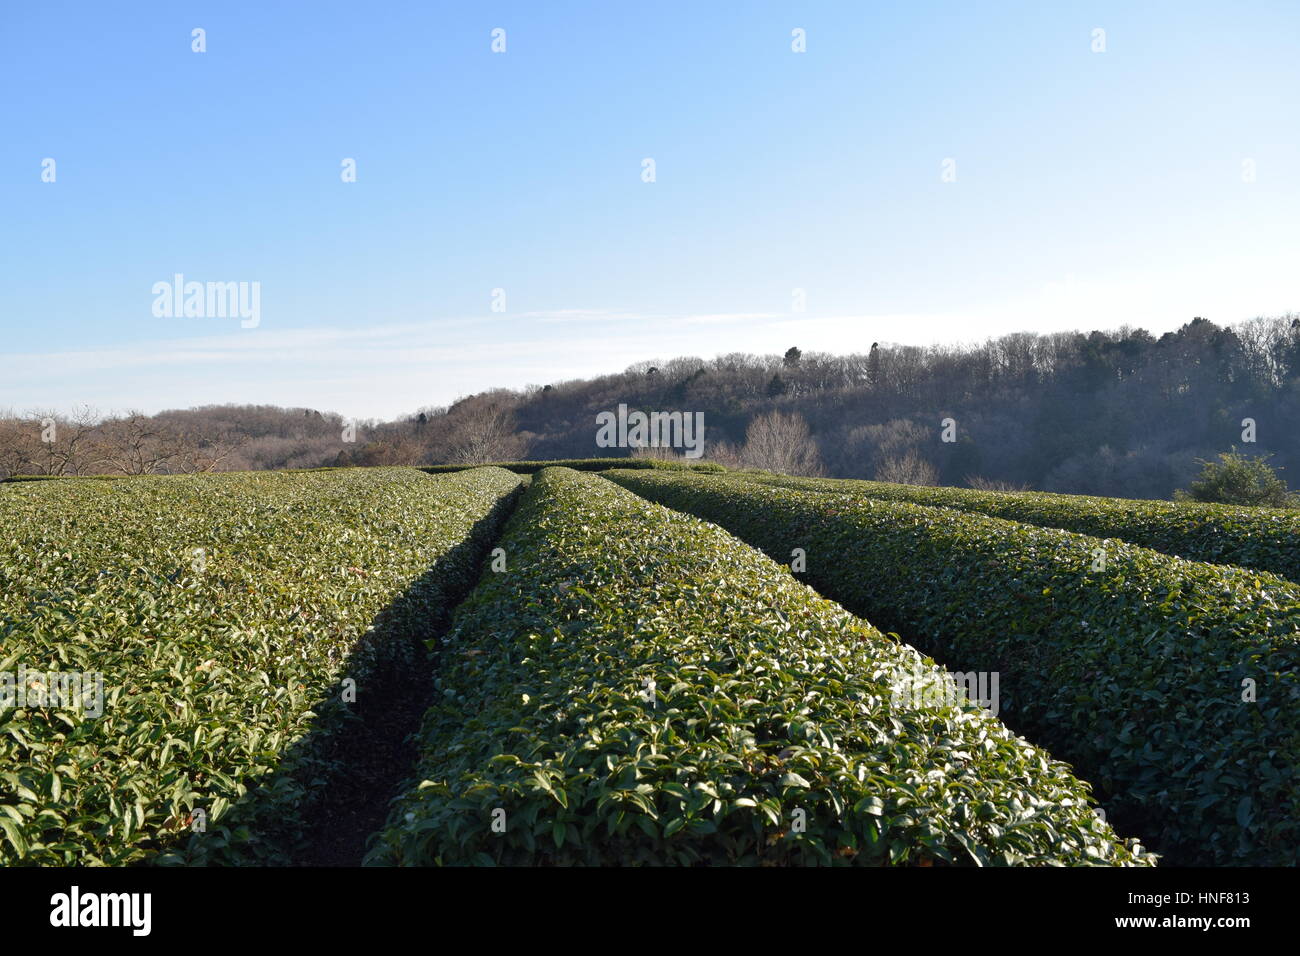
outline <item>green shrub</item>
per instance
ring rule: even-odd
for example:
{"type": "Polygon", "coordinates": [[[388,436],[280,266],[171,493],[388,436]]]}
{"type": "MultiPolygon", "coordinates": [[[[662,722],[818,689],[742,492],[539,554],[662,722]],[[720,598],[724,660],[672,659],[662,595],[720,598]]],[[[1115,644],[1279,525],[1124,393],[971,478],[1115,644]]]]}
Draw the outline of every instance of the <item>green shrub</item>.
{"type": "Polygon", "coordinates": [[[998,493],[946,487],[924,488],[848,479],[804,479],[749,472],[742,475],[750,480],[779,487],[855,494],[871,498],[945,507],[1100,537],[1117,539],[1195,561],[1234,565],[1266,571],[1300,582],[1300,515],[1297,511],[1211,504],[1122,499],[1037,493],[998,493]]]}
{"type": "Polygon", "coordinates": [[[499,541],[508,556],[507,572],[486,574],[439,645],[439,699],[424,719],[419,775],[398,803],[368,862],[379,864],[1145,864],[1151,856],[1119,842],[1088,804],[1088,790],[1064,766],[1012,734],[985,710],[972,703],[893,703],[897,682],[916,671],[937,679],[937,667],[795,582],[787,571],[713,526],[645,502],[597,476],[549,468],[534,481],[499,541]]]}
{"type": "Polygon", "coordinates": [[[1176,500],[1258,507],[1296,507],[1296,497],[1288,492],[1286,484],[1267,462],[1270,456],[1252,457],[1237,453],[1235,448],[1228,452],[1220,454],[1218,462],[1200,462],[1204,465],[1202,472],[1187,490],[1175,493],[1176,500]]]}
{"type": "Polygon", "coordinates": [[[356,718],[338,693],[344,677],[356,680],[361,695],[380,666],[413,666],[426,656],[420,642],[447,603],[466,591],[519,478],[497,468],[433,479],[412,469],[360,469],[321,474],[249,474],[12,484],[0,488],[0,671],[95,672],[103,674],[103,715],[49,707],[0,708],[0,865],[122,865],[136,862],[287,863],[306,828],[321,779],[331,772],[331,738],[356,718]],[[190,832],[191,814],[206,812],[207,833],[190,832]]]}
{"type": "Polygon", "coordinates": [[[793,548],[806,549],[806,580],[828,595],[958,670],[1000,671],[1003,715],[1009,725],[1071,764],[1095,785],[1119,832],[1133,832],[1175,864],[1295,864],[1300,853],[1300,641],[1300,587],[1264,573],[1190,562],[1131,545],[941,508],[768,486],[744,478],[612,472],[607,477],[647,498],[715,522],[776,558],[789,561],[793,548]]]}

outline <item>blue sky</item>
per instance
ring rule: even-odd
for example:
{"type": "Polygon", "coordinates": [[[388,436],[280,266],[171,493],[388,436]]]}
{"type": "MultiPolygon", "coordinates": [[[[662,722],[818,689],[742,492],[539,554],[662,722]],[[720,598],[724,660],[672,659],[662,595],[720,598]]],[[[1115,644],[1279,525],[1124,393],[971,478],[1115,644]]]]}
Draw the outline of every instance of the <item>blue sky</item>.
{"type": "Polygon", "coordinates": [[[1141,325],[1159,334],[1201,314],[1223,323],[1300,309],[1300,5],[1293,2],[1044,3],[131,3],[47,3],[0,8],[0,408],[160,409],[218,402],[301,404],[359,417],[389,417],[494,386],[519,386],[619,370],[638,360],[742,351],[863,350],[873,342],[966,342],[1006,332],[1141,325]],[[153,286],[180,272],[187,280],[260,283],[260,319],[155,316],[153,286]],[[356,159],[357,182],[341,182],[343,159],[356,159]],[[506,53],[492,53],[492,29],[506,30],[506,53]],[[191,51],[193,28],[206,30],[206,53],[191,51]],[[806,30],[806,53],[791,51],[793,29],[806,30]],[[491,311],[493,289],[505,289],[505,313],[491,311]],[[42,182],[43,159],[55,159],[55,182],[42,182]],[[655,160],[655,182],[642,181],[643,159],[655,160]],[[955,160],[956,181],[942,182],[944,160],[955,160]],[[1105,52],[1093,52],[1095,28],[1105,30],[1105,52]]]}

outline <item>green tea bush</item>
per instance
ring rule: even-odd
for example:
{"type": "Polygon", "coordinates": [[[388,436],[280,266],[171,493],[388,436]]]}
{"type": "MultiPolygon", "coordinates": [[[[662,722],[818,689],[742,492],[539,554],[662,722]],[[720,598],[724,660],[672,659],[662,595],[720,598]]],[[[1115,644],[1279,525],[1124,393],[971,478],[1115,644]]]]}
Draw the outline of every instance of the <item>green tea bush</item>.
{"type": "Polygon", "coordinates": [[[1150,864],[1150,854],[1120,842],[1089,805],[1089,789],[1049,755],[1013,735],[987,711],[963,699],[927,703],[893,698],[900,681],[917,672],[938,679],[939,668],[796,582],[784,568],[711,525],[646,502],[597,476],[551,468],[537,476],[499,541],[509,558],[505,572],[485,574],[438,646],[438,698],[422,726],[420,774],[399,800],[369,859],[372,864],[1150,864]]]}
{"type": "Polygon", "coordinates": [[[435,479],[411,469],[357,469],[329,473],[221,475],[11,484],[0,490],[0,674],[92,672],[103,674],[103,715],[84,708],[0,705],[0,865],[119,865],[137,862],[287,863],[308,822],[319,785],[331,770],[331,738],[355,719],[340,690],[343,680],[355,679],[360,697],[378,666],[414,666],[425,657],[421,641],[445,606],[466,591],[521,478],[497,468],[435,479]],[[206,813],[206,833],[195,832],[199,809],[206,813]]]}
{"type": "MultiPolygon", "coordinates": [[[[521,474],[534,474],[548,467],[563,467],[580,471],[599,471],[613,468],[626,469],[651,469],[677,471],[692,471],[722,473],[726,468],[713,462],[691,462],[679,460],[621,458],[616,456],[601,458],[564,460],[493,463],[497,466],[521,474]]],[[[432,465],[421,469],[432,474],[456,472],[481,466],[456,464],[432,465]]]]}
{"type": "Polygon", "coordinates": [[[1002,715],[1010,725],[1070,764],[1094,784],[1119,831],[1137,833],[1171,863],[1295,865],[1300,854],[1300,641],[1300,587],[1266,573],[1191,562],[1131,545],[941,508],[768,486],[744,478],[612,472],[607,477],[647,498],[715,522],[778,559],[789,561],[793,548],[806,549],[806,580],[828,595],[957,669],[1000,671],[1002,715]]]}
{"type": "Polygon", "coordinates": [[[946,507],[1099,537],[1115,538],[1190,560],[1247,567],[1270,572],[1300,582],[1300,510],[1214,504],[1123,499],[1026,492],[1003,493],[944,487],[921,487],[845,479],[807,479],[748,472],[742,477],[780,487],[856,494],[872,498],[946,507]]]}

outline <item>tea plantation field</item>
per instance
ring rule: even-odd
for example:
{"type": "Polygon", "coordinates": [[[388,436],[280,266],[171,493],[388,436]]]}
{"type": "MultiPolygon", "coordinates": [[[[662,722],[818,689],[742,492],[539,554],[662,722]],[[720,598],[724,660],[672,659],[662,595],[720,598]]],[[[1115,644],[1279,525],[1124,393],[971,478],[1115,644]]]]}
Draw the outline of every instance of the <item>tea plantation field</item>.
{"type": "Polygon", "coordinates": [[[286,865],[330,861],[372,865],[705,865],[1103,866],[1295,864],[1299,847],[1300,603],[1288,520],[1265,512],[1172,511],[1054,495],[1051,500],[648,465],[610,470],[608,461],[430,470],[399,468],[3,483],[0,487],[0,865],[286,865]],[[992,699],[959,691],[960,675],[992,677],[992,699]],[[388,779],[369,769],[397,759],[388,779]]]}
{"type": "Polygon", "coordinates": [[[945,487],[920,487],[850,479],[812,479],[757,473],[743,476],[762,483],[808,491],[812,490],[943,507],[1107,538],[1114,538],[1192,560],[1235,565],[1267,571],[1300,582],[1300,511],[1191,502],[1179,503],[1030,492],[1004,493],[945,487]]]}
{"type": "Polygon", "coordinates": [[[610,478],[648,498],[716,522],[742,539],[789,563],[796,547],[805,555],[798,577],[956,670],[999,672],[1002,715],[1013,728],[1068,762],[1092,784],[1120,830],[1139,833],[1172,862],[1214,864],[1294,864],[1300,844],[1300,808],[1296,804],[1300,742],[1300,585],[1262,571],[1189,561],[1135,545],[904,500],[797,490],[730,476],[662,476],[656,473],[610,472],[610,478]]]}
{"type": "Polygon", "coordinates": [[[386,666],[420,666],[420,636],[468,585],[520,478],[497,468],[436,479],[411,470],[376,469],[293,475],[260,474],[4,484],[0,494],[0,674],[24,679],[27,706],[0,708],[0,864],[125,864],[147,859],[234,863],[290,861],[321,795],[312,782],[328,774],[329,739],[343,730],[351,716],[341,681],[356,681],[359,698],[372,674],[386,666]],[[50,674],[102,674],[103,707],[42,705],[50,674]],[[195,832],[195,811],[203,811],[205,832],[195,832]]]}

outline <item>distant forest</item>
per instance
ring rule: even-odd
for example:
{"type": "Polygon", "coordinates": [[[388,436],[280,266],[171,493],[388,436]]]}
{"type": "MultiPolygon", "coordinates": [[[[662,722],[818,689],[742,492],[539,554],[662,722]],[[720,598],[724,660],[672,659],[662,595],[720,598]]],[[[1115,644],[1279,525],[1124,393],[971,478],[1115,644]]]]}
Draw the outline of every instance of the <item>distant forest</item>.
{"type": "Polygon", "coordinates": [[[1003,336],[977,346],[927,347],[875,344],[866,354],[832,355],[790,349],[781,357],[740,354],[639,363],[618,374],[470,395],[445,408],[425,408],[400,421],[350,423],[332,412],[259,406],[212,406],[151,415],[31,412],[0,414],[0,475],[168,472],[592,457],[629,454],[627,449],[596,447],[596,415],[625,403],[631,409],[704,413],[707,459],[836,476],[1165,499],[1199,472],[1198,461],[1231,449],[1272,457],[1294,487],[1300,475],[1300,318],[1291,314],[1223,327],[1201,317],[1157,338],[1140,329],[1003,336]]]}

